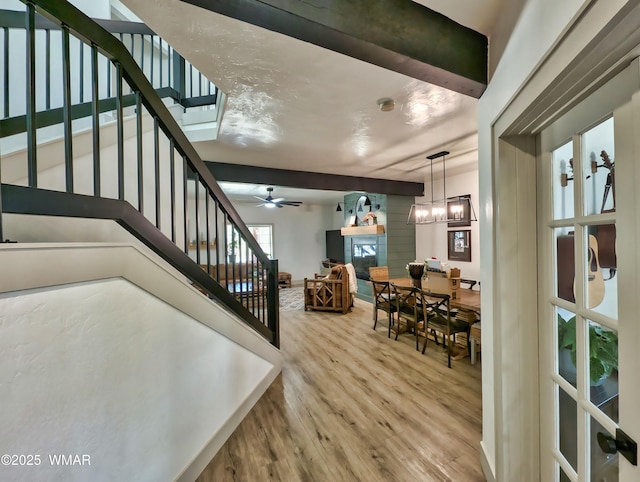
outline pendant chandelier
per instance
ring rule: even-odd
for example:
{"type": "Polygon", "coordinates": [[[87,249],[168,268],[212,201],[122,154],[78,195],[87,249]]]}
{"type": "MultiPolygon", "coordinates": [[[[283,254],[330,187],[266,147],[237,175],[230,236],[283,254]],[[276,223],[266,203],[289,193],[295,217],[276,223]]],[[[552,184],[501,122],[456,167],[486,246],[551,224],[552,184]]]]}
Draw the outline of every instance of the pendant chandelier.
{"type": "Polygon", "coordinates": [[[450,153],[447,151],[442,151],[426,157],[430,160],[430,187],[431,201],[412,204],[406,224],[460,223],[457,225],[471,225],[467,222],[474,221],[478,221],[471,202],[470,195],[458,196],[446,198],[446,179],[445,156],[450,153]],[[435,199],[434,196],[433,160],[442,157],[442,198],[435,199]]]}

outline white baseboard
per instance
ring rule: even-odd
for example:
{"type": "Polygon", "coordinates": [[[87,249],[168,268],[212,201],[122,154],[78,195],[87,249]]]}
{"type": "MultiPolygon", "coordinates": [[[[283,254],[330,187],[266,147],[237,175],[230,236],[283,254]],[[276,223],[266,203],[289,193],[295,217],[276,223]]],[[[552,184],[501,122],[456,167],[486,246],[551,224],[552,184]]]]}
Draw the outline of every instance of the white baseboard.
{"type": "Polygon", "coordinates": [[[487,456],[485,446],[483,442],[480,442],[481,450],[481,465],[485,478],[487,482],[496,482],[495,471],[487,456]]]}
{"type": "Polygon", "coordinates": [[[178,482],[194,482],[211,461],[217,453],[257,402],[281,372],[281,368],[274,366],[268,374],[245,401],[225,423],[203,449],[185,469],[176,480],[178,482]]]}

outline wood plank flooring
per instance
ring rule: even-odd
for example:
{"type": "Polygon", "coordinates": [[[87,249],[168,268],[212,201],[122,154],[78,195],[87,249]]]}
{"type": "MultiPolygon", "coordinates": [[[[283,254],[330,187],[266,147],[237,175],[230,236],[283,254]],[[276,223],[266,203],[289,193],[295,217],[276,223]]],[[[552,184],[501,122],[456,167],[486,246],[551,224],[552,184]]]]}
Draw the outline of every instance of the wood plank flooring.
{"type": "Polygon", "coordinates": [[[428,343],[425,356],[415,350],[415,340],[411,334],[400,335],[398,342],[387,338],[385,312],[380,312],[381,323],[372,331],[372,304],[357,299],[354,309],[346,315],[298,310],[282,312],[280,317],[282,350],[284,361],[283,371],[199,477],[198,482],[247,481],[485,481],[480,466],[479,443],[481,439],[481,365],[470,366],[469,358],[453,362],[451,370],[447,368],[446,353],[432,342],[428,343]]]}

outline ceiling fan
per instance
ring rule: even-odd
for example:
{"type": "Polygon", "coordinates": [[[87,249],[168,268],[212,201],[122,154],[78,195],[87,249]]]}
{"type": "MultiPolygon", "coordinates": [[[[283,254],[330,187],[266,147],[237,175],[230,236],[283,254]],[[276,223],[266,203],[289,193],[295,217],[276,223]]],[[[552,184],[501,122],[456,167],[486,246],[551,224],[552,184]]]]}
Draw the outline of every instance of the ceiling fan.
{"type": "Polygon", "coordinates": [[[257,196],[253,196],[263,202],[256,207],[276,208],[274,207],[281,208],[284,206],[292,206],[297,207],[304,203],[300,201],[286,201],[285,198],[272,198],[273,187],[267,187],[268,196],[266,198],[262,198],[257,196]]]}

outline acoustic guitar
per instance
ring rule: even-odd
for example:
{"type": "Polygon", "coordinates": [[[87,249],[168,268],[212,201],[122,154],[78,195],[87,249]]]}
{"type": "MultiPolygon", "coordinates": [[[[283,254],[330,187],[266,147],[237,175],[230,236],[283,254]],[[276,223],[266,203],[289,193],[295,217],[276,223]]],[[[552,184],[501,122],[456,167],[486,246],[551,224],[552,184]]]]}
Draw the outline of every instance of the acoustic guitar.
{"type": "MultiPolygon", "coordinates": [[[[587,288],[587,307],[591,309],[596,307],[603,302],[605,291],[605,287],[604,280],[599,263],[598,256],[598,243],[596,237],[593,235],[589,235],[588,259],[587,272],[588,279],[587,288]]],[[[574,285],[574,294],[575,292],[575,283],[574,285]]]]}

